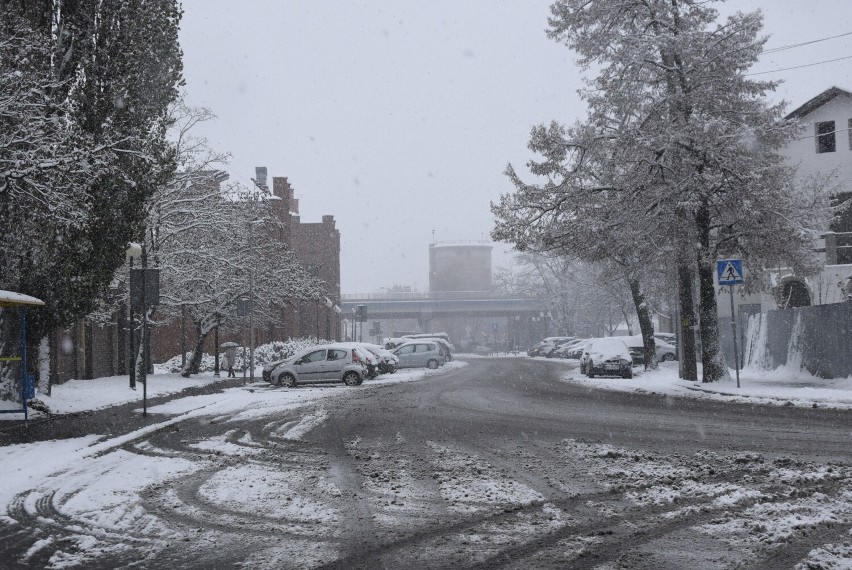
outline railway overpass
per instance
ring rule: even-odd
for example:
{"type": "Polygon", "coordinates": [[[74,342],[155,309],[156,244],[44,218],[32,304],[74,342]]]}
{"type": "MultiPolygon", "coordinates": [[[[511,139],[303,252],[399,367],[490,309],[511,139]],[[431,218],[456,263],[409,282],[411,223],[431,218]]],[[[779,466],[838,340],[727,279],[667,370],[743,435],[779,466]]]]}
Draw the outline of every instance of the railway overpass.
{"type": "Polygon", "coordinates": [[[365,305],[368,319],[392,319],[415,318],[425,322],[434,318],[473,317],[531,317],[538,316],[544,309],[538,300],[523,298],[502,298],[490,297],[485,293],[454,292],[454,293],[399,293],[359,295],[343,295],[341,302],[342,316],[347,317],[353,314],[359,305],[365,305]]]}
{"type": "MultiPolygon", "coordinates": [[[[538,300],[526,298],[512,298],[492,297],[486,292],[451,292],[407,293],[391,292],[386,294],[344,295],[341,301],[341,318],[354,323],[359,321],[358,306],[365,307],[365,321],[395,321],[407,319],[416,320],[421,332],[441,330],[449,333],[454,342],[461,343],[508,345],[515,346],[524,344],[546,332],[545,315],[546,311],[538,300]]],[[[389,327],[385,331],[387,337],[394,330],[389,327]]],[[[375,331],[370,329],[371,338],[375,331]]]]}

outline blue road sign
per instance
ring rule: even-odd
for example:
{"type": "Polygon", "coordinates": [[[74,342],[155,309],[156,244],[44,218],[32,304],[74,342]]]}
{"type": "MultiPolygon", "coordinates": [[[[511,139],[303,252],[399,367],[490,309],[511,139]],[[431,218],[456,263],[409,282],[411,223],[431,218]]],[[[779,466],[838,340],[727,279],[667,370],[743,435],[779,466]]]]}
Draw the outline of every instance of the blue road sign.
{"type": "Polygon", "coordinates": [[[724,286],[743,284],[743,277],[742,260],[740,259],[717,260],[717,273],[719,285],[724,286]]]}

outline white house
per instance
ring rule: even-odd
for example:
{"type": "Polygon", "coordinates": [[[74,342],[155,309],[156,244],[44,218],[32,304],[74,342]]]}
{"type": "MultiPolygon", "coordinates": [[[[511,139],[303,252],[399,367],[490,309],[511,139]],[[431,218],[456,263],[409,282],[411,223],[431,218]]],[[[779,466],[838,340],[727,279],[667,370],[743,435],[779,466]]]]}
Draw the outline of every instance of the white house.
{"type": "MultiPolygon", "coordinates": [[[[785,152],[791,163],[798,167],[798,179],[803,180],[814,175],[835,173],[840,190],[835,199],[842,201],[852,198],[852,93],[833,86],[791,112],[787,117],[798,119],[802,125],[802,136],[789,144],[785,152]]],[[[852,262],[852,210],[845,213],[831,228],[825,238],[824,251],[826,265],[848,264],[852,262]]]]}
{"type": "MultiPolygon", "coordinates": [[[[792,111],[786,118],[797,118],[802,127],[801,136],[791,142],[783,152],[797,169],[797,180],[804,181],[815,175],[835,174],[838,190],[834,198],[839,202],[852,199],[852,93],[833,86],[792,111]]],[[[744,296],[736,295],[737,312],[749,314],[779,308],[779,299],[790,299],[791,295],[807,295],[810,306],[845,301],[847,293],[843,288],[852,273],[852,207],[832,225],[814,246],[823,256],[825,266],[821,274],[805,279],[793,276],[789,270],[781,269],[770,276],[777,295],[763,294],[744,296]]],[[[718,299],[720,317],[730,318],[730,305],[725,291],[718,299]]]]}

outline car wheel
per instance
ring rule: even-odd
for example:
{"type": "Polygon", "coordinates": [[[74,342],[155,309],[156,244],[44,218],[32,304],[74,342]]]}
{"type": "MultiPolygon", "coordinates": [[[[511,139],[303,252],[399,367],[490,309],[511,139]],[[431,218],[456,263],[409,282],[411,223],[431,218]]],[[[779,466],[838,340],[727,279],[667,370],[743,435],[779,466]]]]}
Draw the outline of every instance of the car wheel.
{"type": "Polygon", "coordinates": [[[594,378],[594,376],[595,376],[593,367],[590,362],[586,367],[587,373],[588,378],[594,378]]]}
{"type": "Polygon", "coordinates": [[[623,371],[622,376],[623,378],[628,379],[632,379],[633,375],[632,369],[628,368],[627,370],[623,371]]]}
{"type": "Polygon", "coordinates": [[[362,384],[362,378],[357,372],[353,371],[349,371],[344,374],[343,379],[343,383],[349,386],[356,386],[362,384]]]}
{"type": "Polygon", "coordinates": [[[432,359],[427,362],[427,367],[430,369],[437,369],[439,366],[439,362],[436,360],[432,359]]]}
{"type": "Polygon", "coordinates": [[[278,381],[277,385],[281,386],[282,385],[287,387],[292,388],[296,386],[296,377],[289,373],[285,373],[278,377],[278,381]]]}

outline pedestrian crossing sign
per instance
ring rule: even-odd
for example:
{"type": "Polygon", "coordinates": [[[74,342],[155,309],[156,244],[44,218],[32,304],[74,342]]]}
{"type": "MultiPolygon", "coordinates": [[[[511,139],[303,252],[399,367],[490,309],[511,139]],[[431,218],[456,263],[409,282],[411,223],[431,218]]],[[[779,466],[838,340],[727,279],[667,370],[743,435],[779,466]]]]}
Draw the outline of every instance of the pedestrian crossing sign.
{"type": "Polygon", "coordinates": [[[740,259],[717,260],[717,272],[719,286],[743,284],[743,277],[742,260],[740,259]]]}

